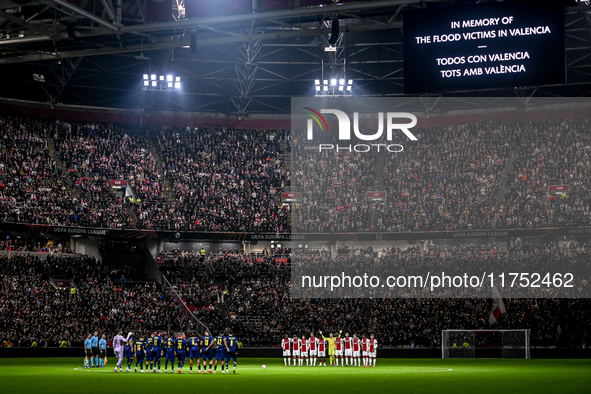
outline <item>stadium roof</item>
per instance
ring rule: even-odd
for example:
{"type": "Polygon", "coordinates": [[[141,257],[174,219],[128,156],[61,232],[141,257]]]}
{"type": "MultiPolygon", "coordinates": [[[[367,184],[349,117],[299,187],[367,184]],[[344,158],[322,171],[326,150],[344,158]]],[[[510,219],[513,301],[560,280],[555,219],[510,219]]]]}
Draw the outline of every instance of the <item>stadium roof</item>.
{"type": "MultiPolygon", "coordinates": [[[[5,81],[0,87],[0,98],[48,103],[51,107],[59,104],[141,110],[147,113],[158,110],[194,113],[216,113],[243,118],[263,114],[285,114],[289,112],[291,96],[314,96],[314,81],[335,70],[353,80],[356,96],[403,96],[403,58],[402,35],[404,10],[420,7],[439,7],[462,3],[481,3],[481,0],[460,2],[419,0],[344,1],[334,4],[329,0],[250,0],[243,13],[203,7],[207,4],[227,5],[246,4],[236,0],[179,0],[172,3],[172,13],[159,22],[148,21],[148,0],[0,0],[0,66],[5,81]],[[180,76],[182,87],[180,91],[157,92],[142,90],[144,74],[180,76]],[[340,32],[335,44],[336,52],[326,52],[334,20],[339,20],[340,32]],[[192,6],[199,16],[187,18],[192,6]]],[[[569,1],[566,10],[567,84],[481,91],[454,92],[455,96],[585,96],[591,93],[591,7],[588,2],[569,1]]]]}

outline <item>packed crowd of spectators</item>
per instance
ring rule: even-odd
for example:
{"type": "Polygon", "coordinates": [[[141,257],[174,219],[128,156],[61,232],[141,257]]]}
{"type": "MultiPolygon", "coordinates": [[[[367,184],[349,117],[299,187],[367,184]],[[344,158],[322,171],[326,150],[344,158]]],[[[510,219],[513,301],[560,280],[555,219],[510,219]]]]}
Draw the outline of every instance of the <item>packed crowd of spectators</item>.
{"type": "Polygon", "coordinates": [[[59,240],[52,242],[41,241],[28,243],[22,242],[17,238],[7,236],[6,240],[0,240],[0,251],[13,252],[32,252],[53,254],[58,253],[72,253],[72,251],[68,244],[65,245],[59,240]]]}
{"type": "Polygon", "coordinates": [[[591,202],[591,195],[589,188],[591,181],[591,140],[589,119],[567,119],[557,118],[542,122],[537,122],[529,125],[516,133],[519,140],[519,149],[516,159],[509,192],[506,193],[508,215],[521,227],[540,227],[552,222],[558,225],[587,225],[591,223],[589,209],[591,202]],[[568,186],[568,191],[553,193],[548,197],[548,187],[553,186],[568,186]]]}
{"type": "MultiPolygon", "coordinates": [[[[303,196],[295,206],[297,231],[365,231],[373,226],[380,231],[409,231],[536,227],[590,224],[591,138],[589,119],[553,119],[541,122],[478,122],[414,130],[418,142],[405,141],[405,154],[358,154],[344,150],[317,151],[317,142],[337,143],[326,134],[312,146],[279,130],[229,130],[214,128],[138,130],[115,125],[0,118],[0,217],[3,221],[116,228],[127,227],[174,230],[288,232],[290,210],[280,202],[281,189],[297,185],[303,196]],[[138,199],[115,199],[107,182],[112,179],[127,181],[138,199]],[[378,186],[389,192],[386,204],[369,204],[364,193],[378,186]],[[292,175],[284,164],[283,143],[291,143],[296,172],[292,175]],[[568,185],[564,193],[548,195],[550,185],[568,185]],[[67,172],[62,172],[50,152],[54,146],[67,172]],[[173,200],[164,196],[164,179],[172,185],[173,200]],[[163,169],[158,172],[156,155],[162,155],[163,169]],[[68,177],[72,181],[78,198],[68,190],[68,177]]],[[[427,346],[438,346],[443,328],[487,328],[491,301],[485,298],[405,298],[343,299],[291,298],[291,259],[278,258],[287,250],[276,250],[256,256],[237,251],[202,256],[200,252],[167,251],[157,258],[164,275],[171,281],[180,298],[151,283],[121,285],[101,262],[88,257],[53,255],[68,250],[59,246],[24,248],[10,239],[0,242],[0,250],[12,253],[1,255],[2,293],[0,308],[0,335],[22,343],[36,339],[53,345],[65,338],[78,345],[90,329],[110,332],[122,326],[137,330],[152,329],[177,330],[188,326],[186,308],[215,332],[231,325],[246,345],[276,345],[283,336],[319,331],[375,332],[383,345],[403,345],[413,342],[427,346]],[[54,287],[49,276],[71,279],[79,286],[75,293],[54,287]],[[50,252],[46,258],[13,252],[50,252]]],[[[303,250],[299,260],[325,271],[345,266],[356,271],[384,275],[393,269],[450,269],[469,265],[473,269],[535,266],[547,270],[555,266],[584,273],[591,248],[591,244],[546,244],[541,245],[521,244],[466,245],[422,250],[418,248],[382,250],[379,260],[372,249],[342,249],[334,259],[325,251],[303,250]]],[[[506,300],[507,309],[494,328],[532,328],[532,344],[556,344],[558,323],[562,328],[559,340],[576,345],[589,340],[589,302],[582,298],[534,300],[513,295],[506,300]]],[[[578,276],[571,297],[589,288],[588,277],[578,276]]]]}
{"type": "Polygon", "coordinates": [[[393,230],[511,228],[528,228],[555,225],[589,225],[589,198],[591,138],[588,133],[589,119],[584,118],[572,119],[556,118],[544,121],[504,124],[496,122],[466,124],[423,130],[418,146],[402,155],[391,156],[385,168],[387,177],[393,181],[394,199],[392,203],[383,207],[380,211],[384,227],[393,230]],[[552,185],[569,187],[567,192],[555,194],[548,191],[552,185]],[[506,193],[501,188],[503,180],[507,187],[506,193]],[[511,156],[515,161],[509,165],[511,156]]]}
{"type": "Polygon", "coordinates": [[[161,271],[170,283],[174,284],[181,283],[200,283],[207,280],[206,276],[208,272],[208,265],[206,264],[205,257],[201,256],[200,251],[193,252],[174,250],[169,250],[161,253],[156,257],[156,261],[159,266],[161,271]]]}
{"type": "Polygon", "coordinates": [[[373,187],[375,183],[374,177],[377,168],[378,154],[362,154],[347,150],[326,149],[319,152],[318,143],[338,145],[337,136],[323,135],[320,140],[308,141],[295,134],[292,147],[294,177],[295,183],[291,186],[297,186],[302,192],[302,201],[295,207],[298,217],[296,230],[306,232],[363,231],[371,226],[369,222],[369,205],[365,198],[365,193],[373,187]]]}
{"type": "MultiPolygon", "coordinates": [[[[523,272],[520,267],[524,265],[535,265],[540,272],[562,270],[568,271],[570,267],[580,264],[588,265],[591,243],[580,244],[573,242],[559,245],[555,243],[538,244],[518,243],[511,247],[506,243],[476,245],[466,244],[455,247],[433,247],[426,253],[422,253],[416,248],[410,248],[404,251],[395,248],[383,251],[379,266],[374,273],[379,275],[379,268],[394,271],[410,267],[415,271],[422,264],[447,272],[455,266],[465,267],[469,265],[494,269],[523,272]]],[[[491,328],[488,318],[491,311],[490,298],[427,298],[410,300],[402,298],[383,299],[374,303],[370,315],[369,328],[387,338],[394,344],[414,342],[426,346],[441,346],[441,329],[491,328]]],[[[579,298],[547,298],[541,299],[517,298],[517,291],[504,289],[506,311],[492,327],[498,329],[511,329],[526,328],[531,329],[532,345],[555,345],[560,338],[560,343],[579,346],[589,342],[588,318],[589,299],[579,298]],[[558,325],[569,327],[568,333],[563,332],[561,337],[557,338],[558,325]]],[[[574,287],[589,285],[588,268],[585,277],[574,282],[574,287]]]]}
{"type": "Polygon", "coordinates": [[[501,183],[502,176],[516,141],[514,129],[520,125],[511,125],[495,122],[476,122],[457,125],[435,127],[416,130],[418,140],[402,154],[389,155],[384,170],[386,187],[392,189],[392,200],[379,209],[382,230],[398,231],[448,230],[505,227],[499,215],[496,199],[501,183]]]}
{"type": "MultiPolygon", "coordinates": [[[[488,319],[492,309],[489,291],[479,298],[441,298],[376,298],[370,299],[340,298],[336,299],[292,298],[290,266],[282,263],[271,254],[264,257],[231,252],[207,261],[211,267],[205,282],[179,286],[188,304],[209,314],[212,308],[219,315],[211,320],[213,328],[231,327],[246,346],[276,346],[284,336],[305,335],[312,331],[337,332],[342,329],[351,333],[375,333],[383,346],[441,346],[441,329],[531,328],[532,346],[580,346],[589,342],[591,316],[588,312],[589,300],[580,298],[558,299],[516,298],[517,293],[505,293],[506,313],[501,315],[498,322],[491,326],[488,319]]],[[[542,244],[518,243],[511,246],[505,243],[467,244],[456,246],[433,246],[426,252],[414,247],[403,250],[396,248],[387,248],[379,252],[370,248],[340,248],[336,259],[331,258],[330,253],[324,250],[301,250],[301,257],[323,270],[327,267],[352,267],[360,272],[372,272],[376,276],[393,269],[416,268],[422,265],[444,269],[467,263],[477,267],[491,266],[515,268],[525,264],[534,264],[539,268],[559,267],[566,269],[590,261],[591,244],[563,243],[548,243],[542,244]]],[[[579,279],[575,287],[582,285],[579,279]]]]}
{"type": "Polygon", "coordinates": [[[252,130],[212,128],[177,128],[157,127],[145,129],[109,124],[48,121],[7,117],[0,119],[2,131],[0,157],[0,217],[2,221],[116,228],[122,227],[172,230],[286,232],[292,230],[305,232],[344,231],[404,231],[521,228],[555,225],[590,225],[591,136],[588,132],[589,119],[582,118],[506,123],[495,121],[477,122],[413,129],[419,141],[409,141],[397,133],[389,143],[405,145],[404,153],[357,153],[346,148],[318,150],[318,143],[338,144],[336,137],[325,133],[311,143],[297,134],[293,136],[283,130],[252,130]],[[133,194],[131,199],[114,196],[108,180],[127,181],[133,194]],[[302,194],[300,200],[291,206],[282,204],[280,194],[287,187],[296,187],[302,194]],[[371,190],[388,191],[386,202],[367,202],[365,193],[371,190]],[[551,185],[569,186],[563,194],[547,193],[551,185]],[[291,149],[294,180],[283,155],[291,149]],[[53,148],[57,151],[65,172],[50,154],[53,148]],[[161,156],[163,167],[157,166],[157,156],[161,156]],[[172,190],[165,192],[165,182],[170,184],[172,190]],[[290,225],[292,210],[296,221],[290,225]],[[74,193],[67,186],[71,179],[74,193]]]}
{"type": "Polygon", "coordinates": [[[0,255],[1,296],[0,301],[0,337],[7,339],[15,346],[28,346],[35,341],[41,346],[58,346],[64,339],[71,346],[81,346],[88,333],[96,331],[107,333],[111,338],[117,330],[123,327],[136,331],[151,329],[179,329],[182,325],[186,325],[187,317],[181,313],[178,304],[159,287],[152,283],[128,284],[123,287],[113,283],[109,275],[110,269],[94,258],[85,256],[55,255],[43,259],[33,254],[19,253],[0,255]],[[49,277],[66,278],[74,282],[78,288],[54,286],[49,277]]]}
{"type": "MultiPolygon", "coordinates": [[[[589,225],[591,166],[591,139],[589,118],[568,119],[555,118],[550,120],[507,123],[495,121],[468,123],[412,129],[419,141],[410,141],[395,135],[390,143],[406,146],[401,154],[382,153],[386,158],[382,165],[379,154],[352,153],[343,148],[318,151],[318,144],[294,140],[294,184],[303,190],[302,203],[297,205],[299,219],[295,231],[364,231],[370,230],[404,232],[408,231],[455,230],[543,227],[553,225],[589,225]],[[387,201],[369,205],[364,194],[372,187],[389,192],[387,201]],[[568,190],[562,195],[549,193],[550,185],[568,185],[568,190]],[[383,172],[383,182],[375,171],[383,172]]],[[[320,141],[336,146],[338,141],[320,141]]]]}
{"type": "MultiPolygon", "coordinates": [[[[541,299],[519,298],[505,292],[506,311],[492,327],[488,320],[492,309],[489,291],[481,298],[382,298],[366,299],[344,298],[333,299],[291,298],[291,270],[271,260],[255,262],[244,257],[243,261],[229,261],[235,265],[251,264],[262,273],[257,277],[249,277],[228,287],[229,291],[226,301],[232,325],[248,345],[277,345],[284,336],[306,335],[313,331],[336,332],[342,330],[360,334],[374,332],[383,346],[402,346],[414,343],[418,346],[441,346],[441,329],[508,329],[531,328],[532,346],[581,346],[591,340],[589,299],[577,298],[560,299],[548,298],[541,299]],[[556,332],[559,324],[561,333],[556,332]]],[[[368,257],[376,254],[374,250],[350,248],[339,252],[340,264],[354,264],[376,274],[384,266],[391,267],[402,260],[407,268],[423,263],[445,270],[446,264],[453,265],[463,260],[480,265],[490,264],[495,258],[514,268],[525,261],[536,263],[544,262],[553,268],[571,266],[573,261],[583,262],[591,260],[591,243],[579,244],[574,242],[569,244],[550,243],[537,245],[522,243],[511,246],[504,243],[483,245],[466,244],[455,247],[434,247],[428,252],[421,252],[418,247],[402,250],[395,248],[382,250],[380,259],[368,257]]],[[[314,262],[336,263],[327,252],[307,252],[314,262]]]]}
{"type": "Polygon", "coordinates": [[[130,207],[129,198],[115,198],[111,191],[110,180],[125,180],[135,194],[131,207],[135,209],[140,219],[145,217],[142,207],[165,201],[162,182],[156,168],[156,162],[149,148],[147,136],[138,130],[111,125],[95,123],[96,124],[64,124],[56,129],[53,136],[53,142],[80,196],[78,203],[77,211],[72,215],[70,225],[119,228],[124,226],[135,227],[135,222],[128,210],[130,207]]]}
{"type": "Polygon", "coordinates": [[[165,168],[165,175],[170,182],[177,198],[174,209],[156,208],[145,217],[142,226],[150,228],[219,231],[239,230],[244,231],[277,232],[288,231],[287,224],[288,211],[281,205],[279,189],[290,183],[289,171],[283,168],[281,143],[285,137],[284,130],[229,130],[213,128],[196,129],[162,129],[158,131],[157,137],[165,168]]]}
{"type": "Polygon", "coordinates": [[[0,118],[0,220],[7,222],[19,222],[39,224],[54,224],[63,222],[74,210],[75,205],[68,192],[66,177],[50,154],[45,135],[54,124],[30,119],[6,118],[0,118]]]}
{"type": "MultiPolygon", "coordinates": [[[[160,330],[171,332],[189,329],[198,325],[191,314],[204,323],[215,333],[231,328],[245,346],[276,346],[284,336],[304,335],[321,330],[325,332],[375,333],[382,346],[440,346],[441,329],[531,328],[531,346],[581,346],[590,340],[591,317],[589,299],[575,298],[518,298],[508,293],[504,295],[506,311],[493,326],[488,321],[492,306],[489,294],[479,298],[386,298],[360,299],[352,297],[338,298],[292,298],[290,266],[282,263],[273,255],[263,257],[230,252],[207,261],[208,266],[201,281],[188,276],[173,285],[173,293],[153,283],[120,284],[117,278],[110,278],[111,269],[92,257],[60,254],[48,255],[44,260],[35,254],[14,252],[0,255],[1,290],[0,303],[0,337],[10,339],[10,343],[26,346],[35,341],[42,346],[56,346],[63,340],[79,347],[88,332],[97,330],[110,335],[121,326],[133,331],[160,330]],[[49,277],[70,279],[79,287],[72,293],[70,289],[55,287],[49,277]]],[[[398,248],[384,249],[379,253],[371,249],[342,248],[335,259],[326,251],[307,250],[300,253],[319,266],[335,264],[354,266],[360,270],[378,275],[381,269],[394,267],[398,270],[423,264],[440,269],[466,260],[479,267],[499,259],[516,268],[522,261],[547,262],[555,267],[568,267],[574,262],[591,261],[591,243],[572,243],[531,243],[445,246],[422,251],[417,247],[402,250],[398,248]]],[[[189,265],[201,260],[200,255],[185,255],[181,258],[189,265]]]]}

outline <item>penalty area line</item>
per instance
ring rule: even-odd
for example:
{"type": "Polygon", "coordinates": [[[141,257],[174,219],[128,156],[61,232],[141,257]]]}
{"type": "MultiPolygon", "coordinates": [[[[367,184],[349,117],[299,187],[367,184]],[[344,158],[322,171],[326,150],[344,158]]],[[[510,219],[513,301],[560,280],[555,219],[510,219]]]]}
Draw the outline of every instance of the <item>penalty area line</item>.
{"type": "MultiPolygon", "coordinates": [[[[332,369],[327,372],[331,373],[332,372],[340,374],[356,374],[360,372],[371,374],[394,374],[417,373],[436,373],[451,372],[454,370],[451,368],[440,368],[429,370],[405,369],[401,369],[391,368],[374,370],[360,369],[359,371],[355,370],[360,367],[353,367],[352,369],[344,370],[338,370],[332,369]]],[[[278,370],[270,371],[268,370],[262,373],[271,374],[284,374],[284,372],[278,370]]],[[[299,371],[293,370],[289,370],[290,374],[296,373],[297,374],[306,373],[309,371],[303,370],[299,371]]]]}

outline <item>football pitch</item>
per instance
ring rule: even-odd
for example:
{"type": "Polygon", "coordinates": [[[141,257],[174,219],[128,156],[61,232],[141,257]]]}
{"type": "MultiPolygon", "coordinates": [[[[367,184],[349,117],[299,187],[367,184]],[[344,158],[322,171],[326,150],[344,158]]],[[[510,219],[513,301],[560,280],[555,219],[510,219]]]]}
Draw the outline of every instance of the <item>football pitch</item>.
{"type": "Polygon", "coordinates": [[[189,374],[188,362],[181,373],[160,374],[152,373],[113,373],[115,359],[109,359],[106,368],[83,369],[83,359],[65,358],[38,358],[34,359],[0,359],[0,385],[3,393],[159,393],[203,391],[225,393],[291,393],[382,393],[386,392],[409,393],[583,393],[591,393],[591,360],[551,360],[545,359],[523,360],[481,359],[473,360],[409,359],[378,359],[377,368],[341,367],[283,367],[283,359],[239,359],[237,374],[221,374],[219,367],[216,375],[189,374]],[[264,370],[260,367],[264,364],[268,367],[264,370]]]}

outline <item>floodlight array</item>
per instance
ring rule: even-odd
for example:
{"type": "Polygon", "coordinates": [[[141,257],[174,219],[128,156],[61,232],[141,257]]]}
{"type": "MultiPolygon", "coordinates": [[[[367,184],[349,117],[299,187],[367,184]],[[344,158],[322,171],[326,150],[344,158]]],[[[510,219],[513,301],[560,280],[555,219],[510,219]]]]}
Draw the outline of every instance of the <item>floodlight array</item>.
{"type": "Polygon", "coordinates": [[[314,83],[315,93],[315,97],[334,96],[351,96],[352,94],[353,80],[349,79],[348,81],[343,78],[332,78],[329,80],[322,80],[316,79],[314,83]]]}
{"type": "Polygon", "coordinates": [[[182,87],[181,83],[181,79],[179,76],[175,76],[171,74],[164,75],[150,74],[143,74],[142,85],[142,90],[161,91],[180,91],[182,87]]]}

